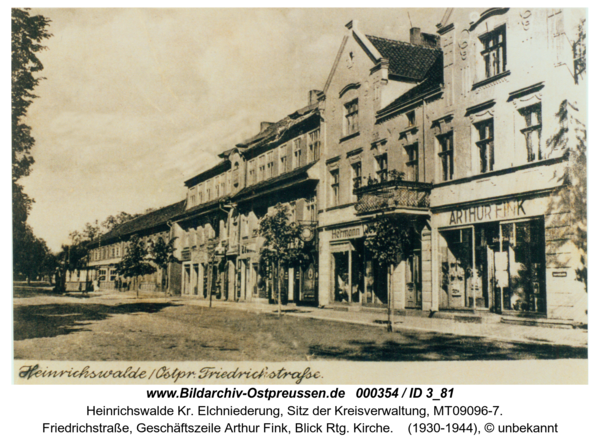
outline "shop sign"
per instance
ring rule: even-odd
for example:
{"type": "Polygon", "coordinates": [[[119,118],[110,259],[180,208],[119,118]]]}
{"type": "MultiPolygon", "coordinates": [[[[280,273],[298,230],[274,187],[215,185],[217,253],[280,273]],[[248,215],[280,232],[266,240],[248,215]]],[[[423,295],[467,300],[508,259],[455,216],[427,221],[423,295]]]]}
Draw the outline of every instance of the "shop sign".
{"type": "Polygon", "coordinates": [[[332,231],[332,240],[338,240],[363,237],[363,226],[355,226],[357,227],[344,228],[340,229],[336,229],[332,231]]]}
{"type": "Polygon", "coordinates": [[[517,200],[510,200],[494,204],[479,205],[457,210],[453,210],[450,215],[449,225],[455,225],[470,224],[480,222],[500,220],[510,218],[527,216],[525,208],[526,200],[521,199],[517,200]]]}

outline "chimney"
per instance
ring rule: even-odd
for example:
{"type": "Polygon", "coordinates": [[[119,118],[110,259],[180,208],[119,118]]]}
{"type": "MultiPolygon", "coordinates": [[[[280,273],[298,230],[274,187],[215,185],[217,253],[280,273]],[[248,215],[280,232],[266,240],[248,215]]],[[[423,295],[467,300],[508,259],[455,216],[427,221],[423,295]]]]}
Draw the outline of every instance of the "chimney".
{"type": "Polygon", "coordinates": [[[310,90],[309,93],[309,99],[308,104],[309,106],[314,104],[318,102],[318,98],[319,96],[322,92],[319,90],[310,90]]]}
{"type": "Polygon", "coordinates": [[[262,121],[260,125],[260,132],[262,132],[266,130],[274,124],[273,122],[266,122],[262,121]]]}
{"type": "Polygon", "coordinates": [[[414,45],[421,45],[422,43],[421,32],[420,28],[414,27],[413,26],[410,30],[410,43],[414,45]]]}

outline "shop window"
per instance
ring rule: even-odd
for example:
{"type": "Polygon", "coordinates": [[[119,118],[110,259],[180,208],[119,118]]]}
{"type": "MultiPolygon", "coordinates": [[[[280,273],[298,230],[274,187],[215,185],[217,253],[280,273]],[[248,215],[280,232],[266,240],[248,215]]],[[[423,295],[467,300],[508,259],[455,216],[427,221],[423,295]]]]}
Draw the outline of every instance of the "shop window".
{"type": "Polygon", "coordinates": [[[107,271],[106,269],[100,269],[99,271],[98,269],[99,278],[98,276],[99,281],[106,281],[106,277],[107,271]]]}
{"type": "Polygon", "coordinates": [[[308,134],[309,136],[309,162],[317,161],[320,157],[320,148],[321,144],[320,135],[320,128],[308,134]]]}
{"type": "Polygon", "coordinates": [[[363,293],[365,285],[363,271],[365,267],[362,254],[353,247],[351,250],[332,253],[332,262],[334,276],[333,289],[333,298],[334,302],[349,303],[361,303],[363,293]]]}
{"type": "Polygon", "coordinates": [[[519,110],[519,112],[523,118],[524,128],[520,129],[525,139],[525,143],[527,152],[527,161],[531,162],[543,159],[542,158],[541,147],[540,139],[541,141],[541,131],[542,127],[541,122],[541,104],[538,104],[519,110]]]}
{"type": "Polygon", "coordinates": [[[440,242],[441,264],[440,273],[440,308],[456,308],[473,307],[475,302],[472,290],[473,260],[472,228],[466,228],[465,229],[453,230],[441,232],[440,242]]]}
{"type": "Polygon", "coordinates": [[[444,181],[452,180],[454,175],[454,164],[453,141],[453,132],[448,133],[437,136],[439,147],[439,154],[441,165],[441,180],[444,181]]]}
{"type": "Polygon", "coordinates": [[[494,167],[494,130],[493,119],[475,123],[475,127],[477,135],[477,139],[476,144],[479,150],[480,168],[480,172],[483,173],[493,171],[494,167]]]}
{"type": "Polygon", "coordinates": [[[356,99],[344,105],[345,111],[344,135],[351,135],[356,133],[359,131],[358,120],[358,99],[356,99]]]}
{"type": "Polygon", "coordinates": [[[406,163],[407,170],[406,171],[406,179],[409,181],[419,181],[418,162],[418,142],[404,147],[407,154],[408,161],[406,163]]]}
{"type": "Polygon", "coordinates": [[[334,170],[330,171],[331,197],[330,201],[332,206],[335,206],[339,205],[339,168],[334,170]]]}
{"type": "Polygon", "coordinates": [[[500,74],[506,71],[506,26],[502,26],[479,37],[483,47],[481,54],[483,60],[485,71],[485,78],[490,78],[500,74]]]}
{"type": "Polygon", "coordinates": [[[362,185],[362,163],[360,162],[356,162],[351,165],[352,169],[352,189],[357,189],[361,187],[362,185]]]}
{"type": "Polygon", "coordinates": [[[376,173],[378,177],[379,183],[385,183],[388,179],[388,160],[387,153],[385,153],[375,157],[377,170],[376,173]]]}

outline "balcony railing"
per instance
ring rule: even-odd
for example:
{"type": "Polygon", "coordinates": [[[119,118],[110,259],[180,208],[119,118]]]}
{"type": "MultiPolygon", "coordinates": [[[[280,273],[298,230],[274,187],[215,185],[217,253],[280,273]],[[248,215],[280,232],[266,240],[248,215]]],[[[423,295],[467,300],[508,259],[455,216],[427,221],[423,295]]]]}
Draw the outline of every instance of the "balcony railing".
{"type": "Polygon", "coordinates": [[[358,199],[355,207],[357,214],[362,214],[383,211],[390,211],[403,208],[410,209],[427,209],[430,205],[430,196],[432,185],[428,183],[405,181],[400,179],[392,179],[385,182],[365,186],[353,189],[358,199]]]}

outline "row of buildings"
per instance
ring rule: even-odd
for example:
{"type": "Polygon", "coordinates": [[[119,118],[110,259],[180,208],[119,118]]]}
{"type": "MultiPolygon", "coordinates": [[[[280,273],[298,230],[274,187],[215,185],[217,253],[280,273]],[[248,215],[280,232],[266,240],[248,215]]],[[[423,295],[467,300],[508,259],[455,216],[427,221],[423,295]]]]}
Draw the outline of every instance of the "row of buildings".
{"type": "Polygon", "coordinates": [[[114,287],[119,279],[114,268],[125,252],[130,235],[136,234],[147,240],[175,238],[176,260],[165,275],[160,271],[143,279],[140,290],[159,291],[167,284],[169,294],[193,298],[213,297],[221,300],[267,302],[273,299],[272,282],[260,260],[264,239],[259,236],[259,222],[278,202],[288,206],[293,220],[303,226],[303,238],[311,253],[309,262],[281,275],[284,302],[330,306],[383,307],[391,297],[397,309],[418,311],[467,310],[477,313],[515,313],[561,319],[576,319],[587,307],[587,290],[576,275],[581,262],[577,249],[569,239],[569,209],[552,204],[568,184],[571,159],[566,148],[549,146],[544,142],[561,128],[556,114],[563,100],[586,96],[577,55],[581,52],[575,36],[579,10],[494,8],[485,10],[448,9],[432,34],[410,29],[410,43],[362,34],[355,20],[349,23],[323,90],[309,91],[307,105],[276,122],[261,122],[258,134],[221,153],[219,163],[185,181],[186,199],[121,225],[90,247],[90,268],[100,288],[114,287]],[[393,269],[390,280],[365,247],[366,227],[382,216],[412,227],[413,248],[393,269]]]}

